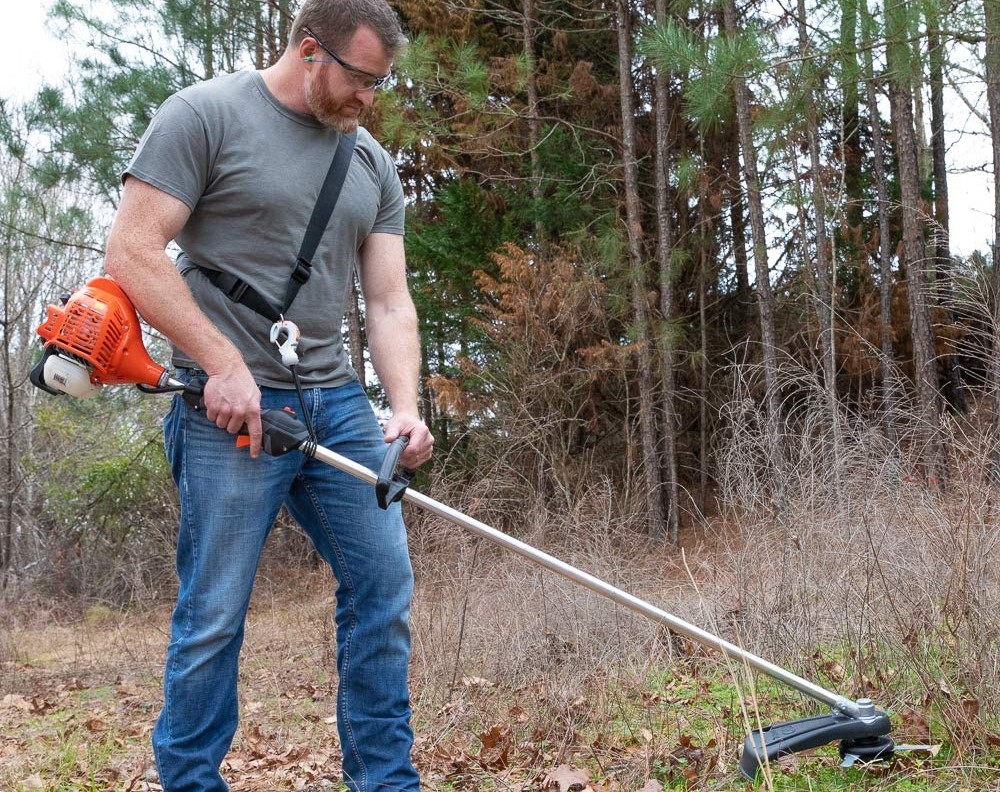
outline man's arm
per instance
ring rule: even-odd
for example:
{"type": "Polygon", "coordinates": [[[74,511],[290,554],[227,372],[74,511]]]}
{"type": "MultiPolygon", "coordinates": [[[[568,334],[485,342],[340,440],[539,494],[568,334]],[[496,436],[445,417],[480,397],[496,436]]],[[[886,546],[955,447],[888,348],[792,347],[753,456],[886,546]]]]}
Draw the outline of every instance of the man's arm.
{"type": "Polygon", "coordinates": [[[406,282],[403,236],[376,232],[367,238],[361,249],[360,279],[365,302],[367,335],[371,360],[388,398],[393,415],[385,427],[385,441],[391,442],[401,435],[409,436],[409,443],[401,458],[403,465],[413,468],[427,461],[432,453],[434,438],[420,417],[418,407],[418,387],[420,372],[420,346],[416,313],[406,282]]]}
{"type": "Polygon", "coordinates": [[[165,251],[167,245],[183,227],[191,212],[182,201],[134,177],[127,177],[121,200],[107,244],[105,268],[128,295],[145,320],[187,353],[209,376],[205,389],[206,416],[219,427],[236,434],[245,423],[250,431],[252,457],[259,455],[261,435],[259,390],[240,353],[197,306],[186,284],[165,251]]]}

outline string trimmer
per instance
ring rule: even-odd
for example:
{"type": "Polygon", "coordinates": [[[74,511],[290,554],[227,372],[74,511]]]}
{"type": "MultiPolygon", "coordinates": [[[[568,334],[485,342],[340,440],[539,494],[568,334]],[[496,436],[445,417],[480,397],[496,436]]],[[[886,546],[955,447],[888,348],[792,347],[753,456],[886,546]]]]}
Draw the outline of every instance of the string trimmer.
{"type": "MultiPolygon", "coordinates": [[[[382,509],[401,498],[655,621],[676,632],[761,672],[832,708],[829,714],[783,722],[749,732],[739,764],[742,774],[753,780],[760,765],[784,756],[838,741],[844,765],[887,758],[900,749],[889,736],[891,719],[867,698],[852,700],[825,689],[525,543],[409,488],[411,471],[397,469],[407,438],[401,438],[390,444],[378,474],[316,443],[306,426],[286,410],[266,410],[261,414],[264,452],[275,456],[296,451],[374,485],[376,498],[382,509]]],[[[203,408],[201,385],[181,383],[150,358],[143,344],[140,323],[130,300],[112,279],[100,276],[64,300],[62,306],[49,305],[46,319],[37,330],[44,343],[44,355],[31,374],[32,383],[50,393],[89,397],[106,385],[134,384],[145,392],[179,392],[196,409],[203,408]]]]}

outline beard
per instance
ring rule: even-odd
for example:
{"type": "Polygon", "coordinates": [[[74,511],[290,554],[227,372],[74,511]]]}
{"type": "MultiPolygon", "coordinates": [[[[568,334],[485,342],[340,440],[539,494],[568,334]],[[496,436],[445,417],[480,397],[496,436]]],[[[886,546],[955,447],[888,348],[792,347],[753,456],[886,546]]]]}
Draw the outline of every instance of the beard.
{"type": "Polygon", "coordinates": [[[348,134],[355,131],[359,124],[357,116],[344,114],[345,104],[335,100],[331,94],[326,81],[318,79],[309,82],[305,87],[305,99],[311,113],[322,124],[343,134],[348,134]]]}

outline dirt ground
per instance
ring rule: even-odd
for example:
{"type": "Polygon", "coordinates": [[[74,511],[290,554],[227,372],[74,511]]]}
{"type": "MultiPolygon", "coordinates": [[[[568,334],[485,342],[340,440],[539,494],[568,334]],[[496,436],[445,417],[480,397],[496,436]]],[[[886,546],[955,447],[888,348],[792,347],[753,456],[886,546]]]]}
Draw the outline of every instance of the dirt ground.
{"type": "MultiPolygon", "coordinates": [[[[123,616],[93,605],[74,621],[61,621],[39,614],[6,636],[6,659],[0,666],[0,789],[105,789],[158,790],[148,739],[161,703],[161,665],[168,638],[170,609],[159,608],[138,616],[123,616]]],[[[249,616],[241,683],[242,728],[226,765],[226,775],[237,780],[232,789],[304,788],[301,782],[339,782],[339,754],[336,748],[333,688],[322,643],[323,630],[315,630],[312,621],[322,621],[321,612],[329,610],[313,586],[295,596],[263,606],[258,599],[249,616]],[[312,641],[294,642],[291,637],[312,634],[312,641]]]]}
{"type": "MultiPolygon", "coordinates": [[[[658,789],[653,770],[671,766],[660,732],[677,733],[676,717],[669,726],[655,720],[666,716],[668,700],[645,690],[647,661],[634,664],[619,647],[648,642],[659,648],[658,628],[641,618],[625,618],[604,600],[565,583],[506,553],[480,549],[454,532],[447,533],[448,559],[426,548],[440,537],[417,534],[421,550],[415,556],[418,587],[413,616],[414,654],[411,681],[416,739],[414,758],[427,790],[484,789],[584,789],[594,774],[591,790],[658,789]],[[654,712],[632,728],[633,710],[648,697],[654,712]],[[607,734],[582,735],[587,723],[615,720],[607,734]],[[622,675],[609,687],[607,676],[611,668],[622,675]]],[[[162,663],[169,637],[170,605],[143,606],[122,612],[101,605],[21,601],[0,613],[0,792],[123,790],[133,792],[159,791],[149,738],[161,704],[162,663]]],[[[221,771],[234,790],[342,789],[336,722],[332,579],[312,563],[280,563],[272,546],[257,576],[242,655],[240,687],[241,725],[221,771]]],[[[596,546],[593,558],[576,559],[602,578],[619,581],[641,577],[664,584],[664,567],[654,559],[612,561],[602,569],[596,556],[614,559],[616,554],[596,546]]],[[[681,587],[689,571],[674,564],[671,585],[681,587]]],[[[716,749],[693,763],[706,773],[716,749]]],[[[680,745],[685,764],[701,749],[680,745]]]]}
{"type": "MultiPolygon", "coordinates": [[[[168,638],[170,608],[160,607],[138,615],[117,613],[100,606],[91,606],[79,613],[23,607],[16,624],[9,619],[0,647],[0,790],[15,792],[34,790],[151,792],[159,789],[148,740],[161,703],[161,665],[168,638]]],[[[339,747],[336,732],[333,636],[330,619],[333,602],[322,574],[316,573],[289,586],[259,580],[248,620],[240,681],[241,727],[222,769],[233,790],[342,789],[339,747]]],[[[430,691],[420,673],[414,680],[415,761],[428,789],[584,789],[590,773],[575,764],[571,735],[562,724],[550,734],[510,696],[485,678],[461,676],[445,701],[439,688],[430,691]],[[499,710],[498,723],[481,726],[499,710]]],[[[537,702],[537,690],[523,695],[537,702]]]]}
{"type": "MultiPolygon", "coordinates": [[[[748,789],[736,766],[748,723],[744,706],[749,694],[712,653],[671,638],[656,626],[526,565],[488,556],[471,546],[455,548],[452,563],[443,568],[432,553],[418,554],[412,680],[416,763],[428,792],[467,790],[534,792],[655,792],[659,790],[748,789]]],[[[103,606],[15,602],[0,617],[0,792],[152,792],[160,790],[148,740],[160,707],[162,662],[168,640],[170,609],[164,605],[122,613],[103,606]]],[[[221,770],[234,791],[343,789],[336,726],[332,581],[305,564],[292,580],[287,568],[259,575],[247,625],[240,679],[241,727],[221,770]]],[[[767,789],[1000,790],[1000,757],[971,763],[915,753],[868,772],[841,770],[835,745],[810,755],[789,757],[776,767],[767,789]]],[[[636,591],[697,623],[699,599],[680,592],[712,584],[714,549],[695,548],[666,575],[663,561],[646,555],[619,560],[598,546],[585,565],[606,581],[643,580],[656,588],[636,591]]],[[[802,700],[776,685],[748,691],[766,723],[803,715],[802,700]]],[[[902,741],[924,741],[929,735],[927,707],[915,697],[898,710],[902,741]]]]}

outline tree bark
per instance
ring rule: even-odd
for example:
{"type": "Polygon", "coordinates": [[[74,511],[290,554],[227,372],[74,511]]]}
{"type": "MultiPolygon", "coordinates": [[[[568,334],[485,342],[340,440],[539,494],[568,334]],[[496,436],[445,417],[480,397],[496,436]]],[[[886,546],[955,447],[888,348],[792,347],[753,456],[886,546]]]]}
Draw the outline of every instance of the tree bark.
{"type": "Polygon", "coordinates": [[[740,314],[738,330],[743,333],[747,325],[747,316],[750,297],[746,235],[746,221],[743,211],[743,194],[740,176],[740,141],[738,125],[732,123],[727,146],[727,189],[730,213],[730,220],[738,302],[740,307],[740,314]]]}
{"type": "Polygon", "coordinates": [[[534,0],[522,0],[522,27],[523,51],[528,67],[526,90],[527,94],[527,113],[531,191],[534,204],[535,230],[538,244],[541,245],[544,228],[539,216],[543,197],[542,188],[542,176],[538,149],[540,142],[539,98],[535,71],[537,64],[534,36],[534,0]]]}
{"type": "Polygon", "coordinates": [[[841,0],[840,60],[841,72],[841,92],[842,108],[841,112],[844,182],[846,197],[845,215],[848,228],[845,236],[853,257],[859,266],[864,254],[857,232],[862,226],[864,193],[862,168],[863,154],[860,132],[861,128],[859,108],[860,103],[859,90],[860,77],[857,56],[858,0],[841,0]]]}
{"type": "Polygon", "coordinates": [[[204,76],[206,80],[211,79],[215,76],[215,54],[216,46],[214,37],[215,23],[213,16],[213,9],[211,0],[203,0],[202,5],[204,30],[202,43],[203,49],[204,76]]]}
{"type": "Polygon", "coordinates": [[[885,432],[892,447],[896,449],[898,442],[897,419],[898,401],[901,384],[897,375],[891,314],[892,294],[894,280],[891,265],[892,252],[890,219],[892,211],[887,177],[884,161],[884,150],[881,119],[879,111],[872,55],[873,36],[873,21],[867,8],[867,0],[862,0],[861,5],[866,97],[871,127],[879,231],[880,307],[880,330],[882,393],[885,432]]]}
{"type": "MultiPolygon", "coordinates": [[[[934,213],[935,225],[932,235],[935,263],[935,281],[938,303],[953,324],[955,320],[952,308],[952,266],[950,252],[950,231],[947,177],[944,101],[944,45],[941,39],[939,13],[933,1],[926,4],[927,29],[929,62],[929,80],[931,99],[931,146],[934,193],[934,213]]],[[[959,356],[953,352],[942,356],[950,404],[964,414],[968,408],[959,356]]]]}
{"type": "Polygon", "coordinates": [[[992,352],[988,369],[988,382],[992,396],[992,430],[991,475],[994,482],[1000,482],[1000,384],[1000,265],[1000,164],[1000,0],[984,0],[985,23],[987,36],[985,65],[986,69],[987,96],[990,118],[993,164],[994,226],[992,280],[992,352]]]}
{"type": "Polygon", "coordinates": [[[263,10],[263,6],[256,4],[253,7],[254,33],[253,45],[254,47],[254,65],[257,70],[262,70],[266,65],[264,60],[265,56],[265,30],[263,10]]]}
{"type": "Polygon", "coordinates": [[[709,350],[706,283],[707,275],[702,253],[698,276],[698,307],[700,332],[699,336],[699,386],[701,390],[698,407],[699,411],[699,509],[704,516],[708,511],[709,456],[709,350]]]}
{"type": "MultiPolygon", "coordinates": [[[[673,321],[674,306],[673,281],[673,232],[670,208],[668,176],[671,162],[670,156],[668,75],[658,67],[655,76],[656,176],[655,174],[658,238],[661,328],[659,334],[662,375],[662,389],[661,393],[663,462],[666,470],[667,518],[668,541],[676,545],[679,540],[679,490],[676,442],[677,423],[675,400],[675,337],[673,321]]],[[[667,0],[656,0],[656,23],[665,27],[667,20],[667,0]]]]}
{"type": "Polygon", "coordinates": [[[909,73],[911,61],[905,0],[886,0],[887,59],[891,115],[899,174],[902,207],[903,247],[906,263],[906,273],[915,380],[919,410],[917,436],[921,444],[926,477],[931,484],[943,482],[945,470],[939,427],[937,372],[925,277],[926,259],[923,224],[919,215],[921,199],[918,160],[918,143],[914,126],[912,84],[909,73]]]}
{"type": "Polygon", "coordinates": [[[662,501],[662,488],[654,410],[655,399],[649,334],[649,324],[642,245],[641,209],[640,205],[632,74],[631,69],[631,17],[627,0],[616,0],[620,102],[622,118],[622,151],[625,182],[625,203],[633,317],[638,360],[639,414],[643,469],[646,479],[647,523],[650,536],[663,537],[665,522],[662,501]]]}
{"type": "Polygon", "coordinates": [[[816,310],[820,329],[819,333],[827,408],[832,428],[834,455],[838,454],[840,445],[836,377],[833,292],[831,277],[833,269],[831,248],[826,225],[827,203],[821,168],[817,103],[821,97],[815,87],[811,63],[811,54],[806,25],[805,0],[797,0],[799,52],[806,84],[806,131],[810,157],[812,197],[815,216],[816,276],[816,310]]]}
{"type": "Polygon", "coordinates": [[[933,8],[934,3],[927,3],[927,34],[929,57],[929,82],[931,97],[931,146],[934,195],[934,218],[937,225],[932,236],[934,241],[938,286],[950,278],[949,224],[944,103],[944,51],[940,36],[940,28],[937,9],[933,8]]]}
{"type": "MultiPolygon", "coordinates": [[[[783,463],[784,453],[780,424],[780,395],[778,389],[778,372],[776,338],[774,322],[774,298],[770,283],[767,245],[760,182],[755,148],[753,144],[749,94],[743,74],[734,77],[736,113],[750,215],[756,283],[755,283],[761,326],[763,361],[766,396],[767,429],[776,462],[783,463]]],[[[724,25],[727,36],[734,37],[738,34],[735,0],[723,0],[724,25]]]]}
{"type": "Polygon", "coordinates": [[[357,374],[362,387],[366,387],[366,375],[364,355],[364,340],[362,327],[358,285],[356,281],[352,284],[351,293],[351,301],[348,308],[348,329],[349,337],[348,342],[351,364],[357,374]]]}
{"type": "Polygon", "coordinates": [[[6,589],[15,554],[15,494],[18,483],[17,469],[19,458],[19,439],[16,427],[17,390],[13,378],[13,343],[10,331],[14,329],[12,298],[16,284],[16,275],[13,271],[14,247],[14,230],[17,226],[14,214],[14,202],[10,201],[2,245],[3,265],[3,286],[0,322],[0,372],[3,378],[3,408],[0,414],[0,439],[4,443],[0,453],[3,471],[3,501],[0,516],[0,590],[6,589]]]}

